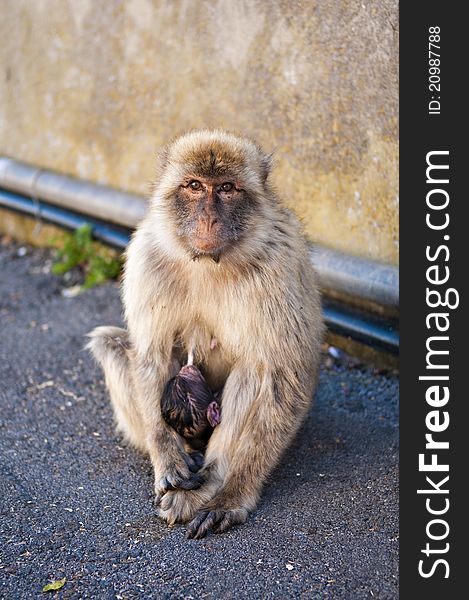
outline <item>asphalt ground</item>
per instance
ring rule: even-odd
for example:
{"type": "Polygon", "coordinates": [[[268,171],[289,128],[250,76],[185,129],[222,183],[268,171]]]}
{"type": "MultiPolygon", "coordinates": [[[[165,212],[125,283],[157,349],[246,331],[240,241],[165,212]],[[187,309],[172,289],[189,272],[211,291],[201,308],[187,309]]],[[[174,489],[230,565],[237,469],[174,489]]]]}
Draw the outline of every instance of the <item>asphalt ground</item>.
{"type": "Polygon", "coordinates": [[[69,298],[63,296],[64,280],[50,273],[51,252],[5,243],[0,247],[0,598],[45,598],[41,588],[50,581],[67,578],[61,591],[49,593],[57,598],[306,598],[349,599],[398,598],[398,377],[343,360],[325,357],[316,401],[301,432],[273,474],[259,506],[247,523],[222,535],[212,535],[200,541],[186,539],[184,526],[170,528],[156,518],[152,502],[153,479],[149,460],[123,444],[115,429],[101,373],[83,349],[84,335],[96,325],[121,323],[121,308],[117,284],[110,283],[69,298]]]}

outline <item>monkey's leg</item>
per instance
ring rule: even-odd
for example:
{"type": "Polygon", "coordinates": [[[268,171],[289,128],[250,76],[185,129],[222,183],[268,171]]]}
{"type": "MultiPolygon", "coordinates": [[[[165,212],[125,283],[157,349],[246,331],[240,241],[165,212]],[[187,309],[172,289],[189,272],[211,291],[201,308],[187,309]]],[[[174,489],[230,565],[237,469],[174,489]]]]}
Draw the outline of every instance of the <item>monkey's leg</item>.
{"type": "Polygon", "coordinates": [[[111,326],[102,326],[96,328],[89,334],[90,340],[86,347],[91,351],[94,357],[103,369],[114,412],[117,428],[131,444],[140,450],[146,452],[145,436],[142,419],[133,399],[135,395],[130,371],[129,354],[130,344],[127,330],[111,326]]]}
{"type": "Polygon", "coordinates": [[[171,349],[165,352],[155,350],[144,357],[132,352],[130,356],[132,377],[135,387],[137,405],[145,427],[145,444],[154,469],[155,479],[155,493],[157,502],[166,491],[179,488],[187,490],[199,488],[204,478],[197,473],[198,469],[197,465],[185,449],[183,438],[165,422],[161,413],[161,397],[164,386],[170,378],[176,374],[179,368],[175,369],[175,364],[171,357],[171,349]]]}
{"type": "MultiPolygon", "coordinates": [[[[187,536],[191,538],[200,538],[205,536],[211,528],[216,532],[222,532],[234,525],[244,522],[257,504],[263,484],[297,431],[312,400],[312,389],[301,389],[293,372],[282,378],[276,372],[275,376],[267,375],[262,381],[257,395],[253,400],[247,417],[239,426],[239,430],[232,429],[228,438],[216,438],[207,455],[207,461],[226,461],[226,472],[223,483],[212,498],[202,507],[188,526],[187,536]]],[[[232,402],[236,399],[223,397],[223,402],[232,402]]]]}
{"type": "Polygon", "coordinates": [[[184,451],[179,436],[174,432],[159,418],[160,412],[159,396],[157,390],[161,387],[159,379],[164,380],[164,376],[158,377],[158,373],[165,370],[159,369],[154,363],[135,370],[128,332],[121,328],[105,326],[94,329],[89,335],[91,339],[87,346],[103,369],[113,408],[118,429],[130,443],[142,451],[150,454],[155,469],[157,497],[166,491],[180,486],[187,489],[199,486],[202,478],[194,474],[201,466],[184,451]],[[146,384],[146,390],[140,388],[146,384]]]}

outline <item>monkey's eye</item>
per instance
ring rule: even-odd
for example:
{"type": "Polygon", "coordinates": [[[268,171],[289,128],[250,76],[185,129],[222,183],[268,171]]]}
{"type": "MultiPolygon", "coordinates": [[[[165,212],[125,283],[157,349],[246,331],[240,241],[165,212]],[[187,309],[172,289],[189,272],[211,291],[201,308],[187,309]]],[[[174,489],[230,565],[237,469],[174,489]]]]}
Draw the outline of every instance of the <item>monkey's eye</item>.
{"type": "Polygon", "coordinates": [[[222,192],[228,192],[232,190],[234,186],[233,185],[231,182],[226,182],[222,184],[220,188],[222,192]]]}
{"type": "Polygon", "coordinates": [[[196,180],[193,180],[189,182],[189,186],[192,190],[196,191],[201,189],[201,187],[202,187],[200,182],[196,180]]]}

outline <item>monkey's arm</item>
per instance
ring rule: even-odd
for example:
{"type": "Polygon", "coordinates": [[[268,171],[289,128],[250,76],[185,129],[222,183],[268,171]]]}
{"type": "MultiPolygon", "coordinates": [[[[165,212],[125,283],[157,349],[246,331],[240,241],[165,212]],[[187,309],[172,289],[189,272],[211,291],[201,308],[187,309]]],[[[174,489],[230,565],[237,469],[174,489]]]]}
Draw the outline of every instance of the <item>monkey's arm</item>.
{"type": "Polygon", "coordinates": [[[171,269],[149,244],[151,233],[146,230],[149,224],[142,223],[140,230],[136,233],[127,251],[127,258],[123,284],[123,297],[132,351],[129,356],[135,397],[131,400],[137,404],[143,425],[145,447],[150,456],[155,472],[155,489],[157,498],[167,490],[175,488],[192,489],[200,486],[201,476],[191,472],[197,470],[195,463],[184,450],[182,438],[165,423],[161,411],[161,397],[165,383],[178,372],[180,365],[174,365],[172,353],[176,334],[175,327],[177,305],[171,301],[172,296],[180,297],[171,269]]]}
{"type": "MultiPolygon", "coordinates": [[[[160,390],[173,371],[178,369],[180,365],[174,365],[160,352],[149,353],[147,359],[138,355],[130,340],[127,330],[115,327],[98,327],[89,334],[91,338],[88,347],[103,370],[110,395],[118,428],[130,443],[141,450],[149,453],[155,466],[156,484],[157,495],[175,487],[192,488],[200,486],[200,478],[192,475],[201,465],[181,449],[181,440],[174,431],[168,428],[161,418],[160,401],[160,390]]],[[[169,350],[165,355],[170,356],[169,350]]]]}
{"type": "Polygon", "coordinates": [[[161,413],[160,399],[165,383],[172,376],[171,366],[162,354],[146,359],[138,356],[134,357],[134,381],[140,413],[143,419],[145,430],[145,445],[150,456],[155,474],[155,490],[157,500],[168,490],[176,488],[187,489],[196,489],[201,485],[202,477],[196,473],[198,467],[190,456],[185,452],[182,439],[164,420],[161,413]]]}
{"type": "Polygon", "coordinates": [[[299,427],[312,400],[312,381],[314,377],[314,369],[302,377],[303,383],[299,381],[294,365],[289,369],[264,370],[261,374],[248,365],[239,365],[234,368],[225,385],[222,402],[223,415],[220,423],[214,430],[207,449],[204,472],[205,482],[199,489],[192,491],[179,490],[170,491],[163,495],[160,505],[160,516],[171,522],[192,520],[188,529],[188,537],[202,537],[212,528],[221,532],[234,525],[246,521],[249,512],[255,508],[265,479],[272,470],[299,427]]]}
{"type": "MultiPolygon", "coordinates": [[[[293,370],[287,368],[266,373],[260,382],[258,393],[238,431],[231,431],[230,447],[225,449],[226,472],[222,486],[214,496],[197,514],[188,527],[187,535],[191,538],[200,538],[205,536],[210,529],[221,532],[236,524],[244,522],[257,504],[262,486],[299,427],[311,402],[311,394],[306,385],[302,386],[293,370]]],[[[214,447],[208,453],[208,459],[215,456],[224,449],[214,447]]],[[[235,398],[224,398],[223,403],[237,402],[235,398]]]]}

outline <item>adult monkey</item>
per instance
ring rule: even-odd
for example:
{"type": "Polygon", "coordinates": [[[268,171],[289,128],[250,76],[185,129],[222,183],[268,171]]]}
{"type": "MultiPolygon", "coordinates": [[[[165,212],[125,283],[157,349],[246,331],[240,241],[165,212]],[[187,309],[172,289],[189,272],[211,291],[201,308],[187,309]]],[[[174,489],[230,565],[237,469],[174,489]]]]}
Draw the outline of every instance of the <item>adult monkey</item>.
{"type": "Polygon", "coordinates": [[[316,384],[323,328],[318,289],[306,242],[293,215],[279,203],[269,183],[270,157],[251,141],[219,130],[199,130],[178,138],[164,151],[160,176],[154,190],[148,214],[139,225],[128,248],[123,283],[123,299],[128,330],[102,326],[92,331],[89,346],[104,370],[118,426],[130,442],[149,454],[155,470],[155,485],[159,514],[169,523],[190,521],[187,532],[190,538],[202,538],[211,528],[218,533],[246,520],[249,512],[255,508],[263,483],[300,426],[310,406],[316,384]],[[180,436],[161,419],[160,399],[164,385],[185,362],[190,350],[213,391],[221,390],[222,421],[210,438],[203,467],[199,473],[180,436]]]}

